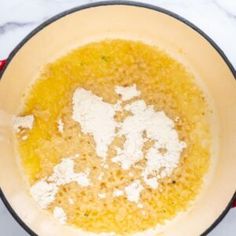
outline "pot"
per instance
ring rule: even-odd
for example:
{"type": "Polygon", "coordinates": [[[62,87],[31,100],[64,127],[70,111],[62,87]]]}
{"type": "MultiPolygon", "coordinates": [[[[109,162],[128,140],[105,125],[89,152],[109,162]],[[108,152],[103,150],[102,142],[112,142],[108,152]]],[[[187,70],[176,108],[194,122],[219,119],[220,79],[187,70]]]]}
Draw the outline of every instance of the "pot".
{"type": "Polygon", "coordinates": [[[219,130],[217,137],[218,149],[212,158],[216,160],[207,187],[203,188],[199,196],[191,209],[163,228],[157,235],[171,235],[178,236],[189,235],[193,236],[207,234],[222,218],[230,207],[236,187],[236,105],[236,89],[235,72],[232,66],[224,54],[214,42],[199,29],[178,15],[157,7],[139,3],[114,1],[116,2],[103,2],[75,8],[56,16],[42,24],[25,38],[14,50],[11,54],[1,76],[0,89],[0,148],[1,152],[0,165],[0,176],[1,196],[6,206],[16,219],[26,230],[31,235],[49,236],[84,235],[79,231],[71,227],[61,225],[44,212],[38,209],[36,203],[32,200],[18,165],[14,145],[12,132],[9,123],[9,115],[17,114],[22,96],[34,79],[38,77],[43,67],[48,63],[63,55],[72,49],[93,41],[110,38],[118,38],[138,40],[156,45],[175,57],[191,70],[195,76],[199,77],[207,88],[214,104],[217,117],[217,126],[219,130]]]}

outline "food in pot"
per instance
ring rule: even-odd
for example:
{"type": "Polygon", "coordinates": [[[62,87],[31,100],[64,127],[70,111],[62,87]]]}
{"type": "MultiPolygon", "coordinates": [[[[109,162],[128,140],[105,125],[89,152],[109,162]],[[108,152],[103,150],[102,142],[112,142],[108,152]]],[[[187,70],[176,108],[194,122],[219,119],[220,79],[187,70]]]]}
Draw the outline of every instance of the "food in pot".
{"type": "Polygon", "coordinates": [[[98,233],[111,232],[119,234],[141,232],[163,223],[191,207],[191,203],[199,193],[210,164],[211,145],[210,108],[205,95],[194,76],[180,63],[158,48],[140,42],[121,40],[107,40],[86,45],[47,65],[39,77],[28,91],[22,111],[15,119],[14,124],[21,164],[30,185],[29,191],[40,207],[50,212],[63,224],[73,225],[86,231],[98,233]]]}

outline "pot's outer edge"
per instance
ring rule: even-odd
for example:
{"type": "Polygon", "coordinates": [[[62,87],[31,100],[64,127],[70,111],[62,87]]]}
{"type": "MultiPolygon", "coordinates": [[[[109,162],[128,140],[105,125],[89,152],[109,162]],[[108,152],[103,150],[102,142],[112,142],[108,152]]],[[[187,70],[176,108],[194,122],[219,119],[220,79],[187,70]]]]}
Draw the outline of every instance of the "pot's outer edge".
{"type": "MultiPolygon", "coordinates": [[[[65,16],[75,12],[94,7],[114,5],[121,5],[141,7],[160,12],[172,17],[188,26],[202,36],[218,53],[222,58],[229,68],[236,81],[236,72],[233,66],[227,57],[222,50],[208,35],[195,25],[181,16],[173,12],[160,7],[145,3],[129,1],[123,1],[117,0],[115,1],[104,1],[93,3],[85,4],[68,10],[60,13],[50,18],[41,24],[33,30],[13,49],[8,58],[5,64],[0,72],[0,79],[1,79],[7,67],[11,61],[20,49],[36,34],[50,24],[59,19],[65,16]]],[[[7,200],[0,186],[0,197],[8,210],[13,217],[26,232],[31,236],[38,236],[17,214],[11,206],[7,200]]],[[[226,207],[219,217],[215,221],[212,225],[201,234],[201,236],[205,236],[211,232],[222,220],[226,215],[230,209],[233,203],[236,198],[236,190],[235,193],[226,207]]]]}

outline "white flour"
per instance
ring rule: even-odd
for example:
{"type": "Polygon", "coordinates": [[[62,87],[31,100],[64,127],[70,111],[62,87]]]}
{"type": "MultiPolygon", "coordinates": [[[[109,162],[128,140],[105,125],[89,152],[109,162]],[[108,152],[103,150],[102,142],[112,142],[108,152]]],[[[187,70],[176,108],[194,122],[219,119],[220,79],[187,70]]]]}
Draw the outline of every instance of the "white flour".
{"type": "Polygon", "coordinates": [[[13,127],[16,132],[19,132],[21,128],[22,129],[32,129],[34,121],[34,116],[32,115],[26,115],[28,116],[19,117],[21,116],[17,117],[14,117],[13,120],[13,127]]]}
{"type": "Polygon", "coordinates": [[[72,118],[76,121],[80,123],[83,132],[87,134],[92,134],[94,138],[96,145],[96,149],[97,155],[104,159],[106,158],[108,147],[114,138],[115,132],[116,123],[114,119],[115,111],[114,107],[110,104],[103,101],[103,99],[86,90],[82,88],[78,88],[74,93],[73,98],[73,113],[72,118]]]}
{"type": "Polygon", "coordinates": [[[67,184],[73,182],[77,182],[79,186],[86,187],[90,185],[90,181],[88,177],[89,172],[85,173],[83,172],[79,173],[75,173],[74,170],[74,161],[70,159],[63,159],[61,163],[60,163],[54,167],[52,175],[50,176],[46,179],[41,180],[35,184],[31,187],[31,193],[33,197],[39,204],[41,208],[47,208],[55,199],[55,197],[59,189],[59,186],[67,184]]]}
{"type": "Polygon", "coordinates": [[[53,170],[53,174],[48,178],[48,181],[56,183],[58,185],[64,185],[73,182],[77,182],[79,186],[86,187],[90,185],[90,181],[88,178],[88,173],[80,172],[82,173],[75,173],[74,170],[74,160],[68,159],[63,159],[59,164],[55,166],[53,170]]]}
{"type": "Polygon", "coordinates": [[[136,85],[133,85],[128,87],[116,86],[115,91],[116,93],[120,95],[122,100],[125,101],[129,100],[135,97],[140,96],[141,92],[137,90],[136,85]]]}
{"type": "Polygon", "coordinates": [[[58,131],[61,133],[63,133],[64,129],[64,124],[62,120],[63,119],[59,119],[57,123],[58,127],[58,131]]]}
{"type": "Polygon", "coordinates": [[[136,203],[138,203],[140,199],[140,195],[143,189],[144,189],[139,180],[137,180],[135,181],[126,187],[125,188],[124,190],[126,194],[129,201],[136,203]]]}
{"type": "Polygon", "coordinates": [[[55,197],[58,191],[58,188],[56,184],[54,183],[47,183],[44,178],[44,180],[39,181],[31,187],[30,192],[33,197],[38,203],[41,208],[47,208],[49,204],[51,204],[55,199],[55,197]]]}
{"type": "Polygon", "coordinates": [[[124,195],[124,191],[122,190],[115,190],[113,193],[113,197],[118,197],[124,195]]]}
{"type": "Polygon", "coordinates": [[[63,209],[64,208],[59,207],[55,207],[53,213],[54,217],[59,220],[59,221],[61,224],[65,224],[67,220],[67,218],[66,214],[63,209]]]}
{"type": "Polygon", "coordinates": [[[147,138],[155,142],[154,146],[149,149],[146,157],[147,159],[147,165],[143,173],[144,180],[147,185],[153,188],[158,188],[158,177],[148,177],[159,171],[160,173],[160,177],[163,178],[171,174],[174,168],[176,168],[183,148],[186,146],[184,142],[179,141],[178,134],[174,127],[174,122],[166,116],[164,112],[156,112],[152,106],[147,106],[143,100],[138,100],[124,107],[126,110],[131,112],[133,116],[128,116],[120,126],[118,134],[126,137],[123,149],[117,149],[117,155],[113,158],[113,162],[119,163],[123,169],[128,169],[139,161],[143,159],[143,154],[142,149],[145,142],[143,135],[145,131],[147,138]],[[161,154],[161,148],[166,148],[166,154],[161,154]]]}

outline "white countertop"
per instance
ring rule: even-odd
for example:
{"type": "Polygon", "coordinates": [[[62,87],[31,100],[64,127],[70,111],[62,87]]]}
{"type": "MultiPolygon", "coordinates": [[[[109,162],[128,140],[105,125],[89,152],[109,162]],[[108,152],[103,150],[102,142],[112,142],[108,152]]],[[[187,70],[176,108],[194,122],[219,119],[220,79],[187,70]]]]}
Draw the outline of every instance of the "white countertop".
{"type": "MultiPolygon", "coordinates": [[[[236,45],[235,41],[236,35],[236,0],[151,0],[143,0],[139,2],[144,2],[160,6],[176,13],[184,17],[196,25],[211,37],[218,45],[222,49],[233,65],[236,69],[236,45]]],[[[7,58],[12,49],[33,29],[45,20],[58,13],[79,5],[98,1],[94,0],[0,0],[0,60],[7,58]]],[[[27,236],[27,233],[14,221],[0,200],[0,236],[27,236]]],[[[209,236],[236,236],[236,209],[230,211],[224,219],[214,230],[209,236]]]]}

